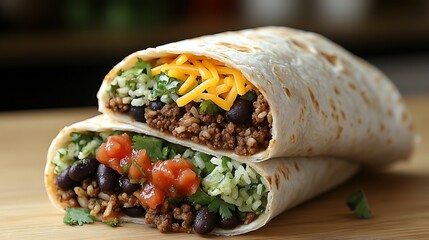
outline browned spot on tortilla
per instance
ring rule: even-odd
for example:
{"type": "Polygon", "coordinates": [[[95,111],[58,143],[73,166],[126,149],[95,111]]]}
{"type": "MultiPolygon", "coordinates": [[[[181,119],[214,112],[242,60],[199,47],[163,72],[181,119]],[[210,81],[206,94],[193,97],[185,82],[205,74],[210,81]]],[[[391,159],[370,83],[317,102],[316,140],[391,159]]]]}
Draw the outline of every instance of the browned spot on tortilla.
{"type": "Polygon", "coordinates": [[[286,94],[289,98],[291,97],[291,93],[289,89],[286,87],[283,88],[283,89],[286,94]]]}
{"type": "Polygon", "coordinates": [[[357,121],[358,124],[361,124],[362,122],[361,118],[358,118],[357,121]]]}
{"type": "Polygon", "coordinates": [[[284,166],[283,164],[280,168],[280,171],[282,175],[283,175],[285,179],[289,179],[289,170],[286,164],[284,166]]]}
{"type": "Polygon", "coordinates": [[[218,43],[217,44],[217,45],[224,46],[228,48],[236,50],[236,51],[249,53],[253,51],[254,50],[248,47],[236,44],[224,42],[220,42],[218,43]]]}
{"type": "Polygon", "coordinates": [[[362,97],[364,101],[367,106],[371,106],[372,105],[371,101],[366,94],[366,92],[362,91],[361,90],[360,94],[362,97]]]}
{"type": "Polygon", "coordinates": [[[296,161],[293,161],[294,165],[294,166],[298,173],[300,170],[300,168],[296,161]]]}
{"type": "Polygon", "coordinates": [[[390,109],[388,109],[387,112],[388,117],[393,117],[393,111],[390,109]]]}
{"type": "Polygon", "coordinates": [[[414,124],[412,123],[410,123],[408,127],[409,132],[410,131],[414,131],[414,124]]]}
{"type": "Polygon", "coordinates": [[[296,137],[293,133],[289,138],[289,141],[288,142],[293,144],[296,143],[296,137]]]}
{"type": "Polygon", "coordinates": [[[333,87],[334,92],[336,95],[340,95],[340,92],[336,86],[333,87]]]}
{"type": "Polygon", "coordinates": [[[385,125],[382,123],[380,123],[380,132],[384,132],[385,128],[385,125]]]}
{"type": "Polygon", "coordinates": [[[355,84],[351,82],[348,83],[348,84],[351,90],[352,89],[354,91],[357,89],[355,84]]]}
{"type": "Polygon", "coordinates": [[[323,57],[331,64],[334,65],[336,65],[337,61],[337,56],[333,54],[321,51],[320,53],[322,56],[323,57]]]}
{"type": "Polygon", "coordinates": [[[387,144],[389,145],[392,144],[392,139],[389,137],[387,140],[387,144]]]}
{"type": "Polygon", "coordinates": [[[408,118],[408,116],[406,112],[404,111],[401,116],[401,119],[404,123],[408,118]]]}
{"type": "Polygon", "coordinates": [[[326,112],[322,110],[321,112],[322,116],[326,119],[328,116],[326,112]]]}
{"type": "Polygon", "coordinates": [[[277,174],[275,174],[275,180],[276,188],[279,189],[280,187],[280,176],[277,174]]]}
{"type": "Polygon", "coordinates": [[[336,135],[336,139],[339,139],[343,131],[343,128],[340,124],[337,129],[336,135]]]}
{"type": "Polygon", "coordinates": [[[331,98],[329,98],[329,102],[331,107],[334,112],[336,112],[337,111],[335,103],[333,99],[331,98]]]}
{"type": "Polygon", "coordinates": [[[299,121],[301,123],[305,122],[304,121],[304,113],[305,109],[304,108],[300,108],[299,121]]]}
{"type": "Polygon", "coordinates": [[[320,107],[319,103],[315,97],[313,93],[309,87],[307,87],[307,90],[310,96],[312,102],[315,108],[319,113],[320,111],[320,107]]]}
{"type": "Polygon", "coordinates": [[[307,45],[295,39],[291,39],[291,42],[297,46],[298,47],[306,51],[310,51],[310,50],[307,45]]]}
{"type": "Polygon", "coordinates": [[[338,124],[339,120],[338,114],[334,113],[336,112],[331,112],[331,116],[338,124]]]}
{"type": "Polygon", "coordinates": [[[346,115],[344,111],[342,110],[340,110],[340,113],[344,121],[345,120],[346,122],[346,115]]]}
{"type": "Polygon", "coordinates": [[[313,151],[312,147],[310,147],[307,149],[307,153],[311,153],[313,151]]]}
{"type": "Polygon", "coordinates": [[[382,81],[383,77],[382,75],[378,75],[375,77],[375,81],[378,82],[382,81]]]}
{"type": "Polygon", "coordinates": [[[272,181],[271,176],[267,176],[267,181],[271,188],[272,184],[272,181]]]}
{"type": "Polygon", "coordinates": [[[367,129],[367,134],[370,134],[371,132],[371,130],[369,126],[367,129]]]}

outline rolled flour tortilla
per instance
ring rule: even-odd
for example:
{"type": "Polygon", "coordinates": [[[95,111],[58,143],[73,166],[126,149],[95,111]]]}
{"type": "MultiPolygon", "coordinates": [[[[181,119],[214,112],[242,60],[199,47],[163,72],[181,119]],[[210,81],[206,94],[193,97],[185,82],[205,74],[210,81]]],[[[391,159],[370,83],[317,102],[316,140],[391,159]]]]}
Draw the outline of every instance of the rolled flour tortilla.
{"type": "Polygon", "coordinates": [[[185,139],[180,140],[181,144],[212,154],[226,155],[242,161],[259,161],[281,157],[327,156],[352,159],[368,165],[379,165],[406,158],[411,154],[413,147],[412,121],[399,92],[388,78],[374,66],[352,54],[319,34],[283,27],[265,27],[220,33],[171,43],[154,48],[150,48],[132,53],[120,62],[106,75],[97,95],[98,99],[99,111],[119,121],[129,123],[151,134],[173,142],[177,141],[173,135],[162,133],[144,123],[136,121],[126,114],[113,111],[106,107],[109,97],[106,91],[108,85],[117,75],[119,71],[123,71],[135,65],[138,58],[147,61],[180,54],[203,56],[221,62],[226,66],[240,71],[245,78],[258,89],[268,102],[272,118],[271,139],[266,149],[249,156],[242,156],[228,150],[212,149],[185,139]]]}
{"type": "MultiPolygon", "coordinates": [[[[219,228],[214,229],[210,234],[225,235],[237,235],[253,231],[264,226],[272,219],[281,213],[299,204],[335,187],[344,182],[359,170],[359,164],[355,162],[347,161],[343,159],[327,158],[315,158],[279,158],[268,161],[260,162],[244,162],[250,167],[254,169],[264,180],[268,186],[268,190],[267,201],[265,211],[249,224],[245,225],[240,225],[233,229],[227,230],[219,228]]],[[[68,201],[61,201],[57,194],[58,187],[55,183],[56,175],[54,171],[55,166],[52,161],[58,149],[66,147],[71,140],[71,133],[75,132],[90,131],[95,132],[112,131],[123,131],[147,134],[146,130],[130,125],[120,123],[110,119],[103,115],[100,115],[95,117],[79,122],[73,124],[62,129],[59,133],[53,140],[48,150],[47,159],[45,170],[45,186],[50,200],[54,206],[63,211],[68,205],[68,201]]],[[[144,218],[134,218],[121,215],[120,220],[124,222],[130,222],[144,224],[144,218]]],[[[98,221],[102,219],[101,213],[97,215],[98,221]]]]}

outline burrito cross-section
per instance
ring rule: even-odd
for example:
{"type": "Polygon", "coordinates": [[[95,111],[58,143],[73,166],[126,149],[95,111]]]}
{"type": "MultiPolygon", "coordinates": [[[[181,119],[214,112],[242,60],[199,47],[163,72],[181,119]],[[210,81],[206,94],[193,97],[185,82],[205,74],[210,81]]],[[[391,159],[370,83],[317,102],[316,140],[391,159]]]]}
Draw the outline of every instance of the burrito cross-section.
{"type": "Polygon", "coordinates": [[[247,161],[263,161],[278,157],[329,156],[353,159],[369,165],[383,164],[406,158],[411,154],[413,142],[412,123],[399,92],[387,77],[375,67],[322,36],[317,34],[283,27],[262,27],[199,37],[171,43],[135,52],[123,59],[106,75],[97,95],[99,111],[117,120],[146,130],[156,136],[213,154],[221,154],[247,161]]]}
{"type": "Polygon", "coordinates": [[[144,131],[133,126],[112,120],[103,115],[94,117],[63,128],[52,142],[48,152],[45,170],[45,186],[51,202],[58,208],[68,212],[82,209],[88,218],[93,218],[106,223],[131,222],[156,226],[160,232],[180,232],[204,234],[235,235],[253,231],[263,226],[274,217],[286,210],[342,183],[359,170],[359,164],[345,159],[323,158],[282,158],[261,162],[243,162],[221,155],[213,155],[151,136],[144,131]]]}

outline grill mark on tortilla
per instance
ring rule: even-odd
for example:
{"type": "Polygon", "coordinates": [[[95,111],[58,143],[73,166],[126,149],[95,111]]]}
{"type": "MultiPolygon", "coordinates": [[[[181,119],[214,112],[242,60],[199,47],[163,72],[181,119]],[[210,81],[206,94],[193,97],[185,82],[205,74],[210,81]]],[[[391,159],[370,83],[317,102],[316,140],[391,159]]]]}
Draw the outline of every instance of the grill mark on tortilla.
{"type": "Polygon", "coordinates": [[[305,44],[295,39],[291,39],[291,42],[298,47],[306,51],[307,51],[311,52],[309,47],[305,44]]]}
{"type": "Polygon", "coordinates": [[[362,97],[366,105],[369,107],[373,104],[372,103],[371,101],[366,94],[366,92],[362,91],[361,90],[360,94],[362,97]]]}
{"type": "Polygon", "coordinates": [[[289,141],[288,142],[293,144],[296,143],[296,138],[295,134],[293,134],[289,137],[289,141]]]}
{"type": "Polygon", "coordinates": [[[339,122],[339,115],[337,113],[333,112],[331,112],[331,116],[338,124],[339,122]]]}
{"type": "Polygon", "coordinates": [[[334,100],[331,98],[329,98],[329,102],[331,107],[334,112],[338,111],[337,110],[334,100]]]}
{"type": "Polygon", "coordinates": [[[381,133],[384,132],[385,128],[385,125],[382,123],[380,123],[380,131],[381,133]]]}
{"type": "Polygon", "coordinates": [[[303,106],[301,109],[300,107],[299,122],[302,123],[304,122],[304,113],[305,109],[303,106]]]}
{"type": "Polygon", "coordinates": [[[283,88],[283,89],[286,94],[289,98],[291,97],[291,93],[289,89],[286,87],[283,88]]]}
{"type": "Polygon", "coordinates": [[[408,116],[406,112],[404,111],[401,116],[401,120],[404,122],[406,122],[408,118],[408,116]]]}
{"type": "Polygon", "coordinates": [[[287,166],[288,165],[282,165],[282,167],[280,169],[281,174],[285,177],[284,178],[288,180],[289,178],[289,170],[287,166]]]}
{"type": "Polygon", "coordinates": [[[389,137],[387,140],[387,144],[389,145],[392,144],[392,139],[389,137]]]}
{"type": "Polygon", "coordinates": [[[296,161],[293,161],[295,169],[298,171],[296,172],[300,172],[300,168],[296,161]]]}
{"type": "Polygon", "coordinates": [[[358,124],[361,124],[362,122],[361,118],[358,118],[357,121],[358,124]]]}
{"type": "Polygon", "coordinates": [[[334,92],[336,95],[340,95],[340,92],[336,86],[333,87],[334,92]]]}
{"type": "Polygon", "coordinates": [[[276,172],[275,177],[275,181],[276,187],[279,191],[280,187],[280,177],[276,172]]]}
{"type": "Polygon", "coordinates": [[[315,97],[313,93],[309,87],[307,87],[307,90],[310,96],[312,102],[315,108],[319,113],[320,111],[320,107],[319,103],[315,97]]]}
{"type": "Polygon", "coordinates": [[[344,121],[346,121],[347,120],[345,112],[342,110],[340,110],[340,113],[344,121]]]}
{"type": "Polygon", "coordinates": [[[340,138],[343,131],[343,128],[340,124],[337,129],[336,135],[336,139],[339,139],[340,138]]]}
{"type": "Polygon", "coordinates": [[[327,60],[330,64],[335,66],[337,63],[337,57],[336,55],[321,51],[320,50],[320,55],[327,60]]]}
{"type": "Polygon", "coordinates": [[[224,42],[220,42],[216,44],[222,46],[232,49],[233,49],[239,52],[251,53],[256,49],[252,49],[248,47],[236,44],[224,42]]]}
{"type": "Polygon", "coordinates": [[[272,186],[272,181],[271,176],[267,176],[267,181],[270,186],[271,189],[272,186]]]}
{"type": "Polygon", "coordinates": [[[351,82],[349,82],[348,85],[349,86],[351,90],[355,91],[357,89],[355,84],[351,82]]]}

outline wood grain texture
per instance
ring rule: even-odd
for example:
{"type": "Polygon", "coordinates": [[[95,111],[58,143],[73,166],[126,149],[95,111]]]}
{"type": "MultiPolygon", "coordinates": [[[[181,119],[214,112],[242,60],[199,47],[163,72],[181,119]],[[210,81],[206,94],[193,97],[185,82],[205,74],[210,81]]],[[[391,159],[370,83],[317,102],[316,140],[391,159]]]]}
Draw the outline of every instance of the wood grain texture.
{"type": "MultiPolygon", "coordinates": [[[[231,238],[242,239],[391,239],[429,239],[429,95],[406,97],[406,102],[415,121],[416,132],[420,135],[421,141],[410,161],[401,162],[382,172],[362,172],[341,186],[276,217],[264,227],[253,232],[231,238]],[[345,204],[348,194],[362,188],[367,196],[374,215],[371,219],[363,220],[356,219],[345,204]]],[[[151,239],[197,239],[201,236],[189,234],[163,234],[148,226],[124,224],[116,229],[100,223],[75,228],[62,223],[63,214],[53,207],[48,200],[43,183],[43,172],[47,150],[51,141],[62,127],[98,114],[96,108],[80,108],[78,109],[67,109],[9,112],[0,113],[0,128],[2,135],[0,142],[1,163],[0,172],[0,239],[151,239]]],[[[212,236],[207,238],[220,238],[212,236]]]]}

